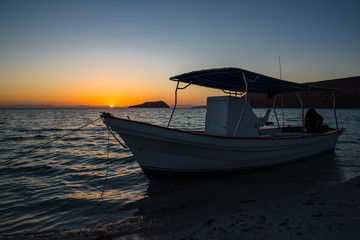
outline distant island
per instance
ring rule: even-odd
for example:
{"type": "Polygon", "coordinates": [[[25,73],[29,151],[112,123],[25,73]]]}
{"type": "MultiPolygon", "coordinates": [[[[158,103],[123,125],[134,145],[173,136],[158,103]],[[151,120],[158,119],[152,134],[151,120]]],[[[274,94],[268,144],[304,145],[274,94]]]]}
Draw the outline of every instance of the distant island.
{"type": "Polygon", "coordinates": [[[129,108],[170,108],[169,105],[168,105],[163,101],[157,101],[155,102],[147,102],[137,105],[129,106],[129,108]]]}

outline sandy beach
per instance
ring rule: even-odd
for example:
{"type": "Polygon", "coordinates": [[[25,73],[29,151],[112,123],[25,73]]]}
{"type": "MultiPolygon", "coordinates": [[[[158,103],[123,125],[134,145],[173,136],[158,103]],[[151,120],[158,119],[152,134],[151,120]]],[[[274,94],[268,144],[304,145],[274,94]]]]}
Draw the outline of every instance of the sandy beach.
{"type": "Polygon", "coordinates": [[[328,181],[327,173],[332,176],[337,168],[328,159],[324,158],[315,162],[311,161],[301,162],[263,170],[246,172],[234,176],[207,178],[160,182],[150,182],[146,197],[128,206],[129,209],[137,209],[135,216],[101,226],[96,226],[83,229],[25,235],[20,239],[117,239],[121,240],[130,239],[187,239],[357,239],[360,235],[360,177],[344,180],[328,181]],[[328,168],[319,169],[326,161],[328,168]]]}

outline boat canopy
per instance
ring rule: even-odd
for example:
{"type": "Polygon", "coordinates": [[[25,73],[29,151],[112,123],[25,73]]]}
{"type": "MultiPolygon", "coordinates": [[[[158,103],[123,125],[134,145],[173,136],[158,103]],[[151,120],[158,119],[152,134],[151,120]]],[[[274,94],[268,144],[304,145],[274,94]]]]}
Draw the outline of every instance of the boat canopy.
{"type": "Polygon", "coordinates": [[[214,68],[216,69],[211,69],[195,71],[178,75],[170,78],[170,80],[192,84],[201,86],[229,91],[242,92],[246,92],[265,93],[274,95],[287,92],[305,91],[314,90],[333,90],[328,88],[324,88],[282,80],[246,70],[238,68],[214,68]]]}

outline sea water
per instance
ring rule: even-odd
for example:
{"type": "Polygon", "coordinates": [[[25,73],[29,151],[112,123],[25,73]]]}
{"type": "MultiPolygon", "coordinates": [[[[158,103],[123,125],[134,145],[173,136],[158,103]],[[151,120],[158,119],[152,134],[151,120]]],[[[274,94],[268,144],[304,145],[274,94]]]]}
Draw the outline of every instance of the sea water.
{"type": "MultiPolygon", "coordinates": [[[[149,196],[147,191],[151,183],[144,175],[128,149],[123,149],[109,133],[99,117],[101,112],[111,112],[113,115],[163,126],[167,126],[172,109],[0,109],[0,232],[0,236],[58,230],[94,227],[131,216],[138,210],[132,209],[129,205],[149,196]]],[[[344,181],[360,175],[360,132],[360,109],[337,109],[338,126],[346,129],[339,139],[334,152],[321,157],[311,159],[311,162],[320,162],[316,165],[307,165],[322,183],[344,181]]],[[[186,130],[203,130],[206,109],[202,108],[177,108],[171,123],[171,127],[186,130]]],[[[301,111],[297,109],[285,109],[285,125],[301,124],[301,111]]],[[[324,118],[324,123],[335,127],[334,113],[332,109],[317,109],[324,118]]],[[[267,109],[254,109],[255,113],[259,116],[263,115],[267,109]]],[[[277,113],[280,125],[282,125],[282,110],[278,108],[277,113]]],[[[277,124],[273,110],[269,120],[277,124]]],[[[293,166],[289,164],[288,169],[293,166]]]]}

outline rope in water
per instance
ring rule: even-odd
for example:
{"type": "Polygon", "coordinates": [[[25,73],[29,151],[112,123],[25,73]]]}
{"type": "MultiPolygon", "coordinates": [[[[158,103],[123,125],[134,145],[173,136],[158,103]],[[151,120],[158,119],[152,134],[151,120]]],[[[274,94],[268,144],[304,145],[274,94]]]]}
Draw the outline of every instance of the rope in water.
{"type": "MultiPolygon", "coordinates": [[[[10,158],[2,163],[6,163],[23,156],[31,153],[48,145],[77,131],[78,131],[99,120],[103,118],[100,117],[78,128],[74,129],[67,133],[60,136],[54,138],[54,139],[32,149],[17,155],[14,157],[10,158]]],[[[109,166],[109,160],[110,142],[110,132],[114,138],[119,142],[119,144],[125,148],[127,148],[127,146],[120,141],[115,135],[110,128],[106,125],[106,126],[108,130],[107,158],[107,164],[105,180],[101,194],[100,198],[102,198],[105,190],[106,183],[108,178],[109,166]]]]}
{"type": "Polygon", "coordinates": [[[44,147],[50,144],[73,133],[82,129],[91,124],[92,124],[97,121],[101,119],[101,117],[98,118],[78,128],[74,129],[67,133],[57,137],[52,140],[45,143],[39,146],[27,151],[15,156],[15,157],[10,158],[2,163],[3,164],[28,154],[44,147]]]}
{"type": "Polygon", "coordinates": [[[106,174],[104,183],[100,198],[102,198],[105,190],[106,182],[107,184],[109,165],[109,158],[110,142],[110,129],[108,132],[108,139],[107,154],[107,163],[106,174]]]}

